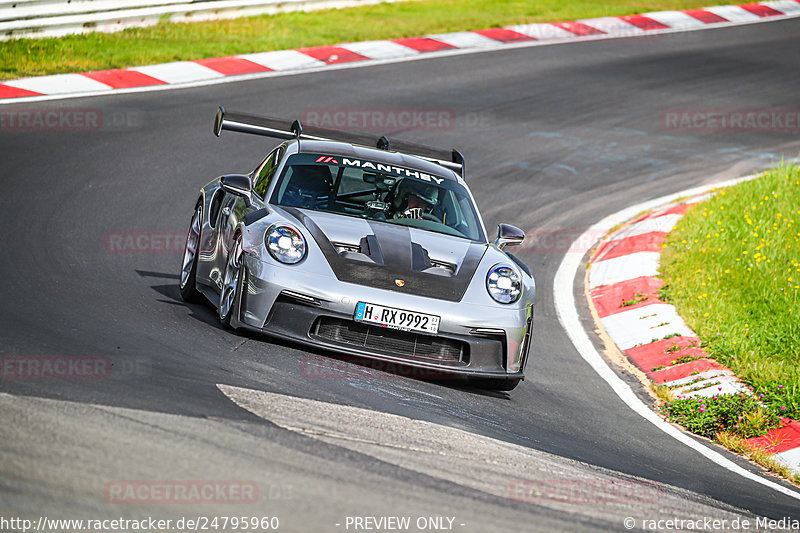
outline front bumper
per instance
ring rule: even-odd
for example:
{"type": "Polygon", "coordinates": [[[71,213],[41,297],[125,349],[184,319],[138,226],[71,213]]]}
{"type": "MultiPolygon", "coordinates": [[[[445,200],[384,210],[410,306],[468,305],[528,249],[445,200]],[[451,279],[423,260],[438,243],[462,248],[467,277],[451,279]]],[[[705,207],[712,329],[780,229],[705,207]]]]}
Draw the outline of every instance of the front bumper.
{"type": "Polygon", "coordinates": [[[341,282],[334,277],[301,273],[296,269],[267,264],[252,256],[246,256],[247,288],[240,306],[239,325],[281,338],[342,353],[431,370],[431,374],[475,376],[491,378],[524,378],[524,369],[530,348],[533,308],[532,303],[520,308],[493,308],[436,300],[415,295],[392,292],[341,282]],[[362,301],[439,315],[441,319],[438,335],[434,337],[367,325],[353,320],[356,303],[362,301]]]}

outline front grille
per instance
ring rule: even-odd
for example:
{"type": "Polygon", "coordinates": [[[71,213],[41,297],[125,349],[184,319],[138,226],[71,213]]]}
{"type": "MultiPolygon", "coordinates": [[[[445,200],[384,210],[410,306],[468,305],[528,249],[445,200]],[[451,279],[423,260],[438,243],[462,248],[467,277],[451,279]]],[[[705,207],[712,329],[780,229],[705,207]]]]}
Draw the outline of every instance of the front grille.
{"type": "Polygon", "coordinates": [[[358,322],[330,317],[320,317],[312,329],[312,334],[323,339],[341,344],[386,352],[396,355],[447,362],[458,362],[463,360],[465,347],[463,342],[446,338],[430,336],[364,324],[358,322]]]}

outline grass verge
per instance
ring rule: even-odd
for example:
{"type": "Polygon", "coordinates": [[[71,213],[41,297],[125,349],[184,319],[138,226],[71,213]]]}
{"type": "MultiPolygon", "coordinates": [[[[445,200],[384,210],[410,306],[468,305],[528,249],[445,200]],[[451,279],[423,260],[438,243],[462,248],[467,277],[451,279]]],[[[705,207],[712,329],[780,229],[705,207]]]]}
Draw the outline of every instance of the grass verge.
{"type": "Polygon", "coordinates": [[[724,190],[690,210],[667,237],[661,257],[661,275],[665,283],[660,292],[661,299],[672,303],[687,323],[698,335],[707,353],[733,370],[750,388],[751,394],[722,395],[703,398],[680,398],[666,387],[655,387],[656,394],[661,401],[660,410],[668,419],[695,433],[711,439],[796,484],[800,484],[800,477],[760,448],[745,441],[780,425],[780,417],[798,418],[800,414],[800,219],[800,166],[784,164],[761,177],[724,190]]]}
{"type": "Polygon", "coordinates": [[[572,20],[582,18],[634,14],[651,11],[698,8],[708,4],[708,0],[616,0],[610,3],[593,0],[576,0],[569,2],[553,0],[419,0],[346,9],[271,15],[237,19],[194,23],[162,23],[146,28],[134,28],[112,34],[96,33],[44,39],[22,39],[0,42],[0,80],[30,76],[127,67],[167,62],[376,39],[408,37],[426,34],[481,29],[522,23],[572,20]]]}
{"type": "Polygon", "coordinates": [[[651,388],[658,399],[659,410],[671,421],[707,438],[740,455],[800,487],[800,475],[775,459],[773,454],[760,447],[749,443],[746,439],[753,436],[762,434],[769,425],[776,425],[776,417],[771,417],[755,398],[746,395],[726,396],[710,399],[678,399],[668,387],[651,384],[651,388]],[[725,430],[724,427],[730,427],[732,431],[725,430]]]}
{"type": "Polygon", "coordinates": [[[763,405],[753,396],[744,394],[732,395],[731,394],[706,398],[679,398],[669,402],[661,410],[668,416],[669,420],[684,426],[690,431],[708,438],[712,438],[720,432],[725,432],[743,439],[758,436],[779,425],[779,417],[773,409],[763,405]]]}
{"type": "Polygon", "coordinates": [[[754,393],[770,414],[796,418],[800,417],[800,259],[800,166],[784,164],[760,178],[721,191],[711,199],[691,209],[667,238],[661,259],[661,272],[665,283],[661,297],[674,305],[691,328],[698,334],[705,349],[712,357],[730,368],[746,383],[753,387],[754,393]]]}

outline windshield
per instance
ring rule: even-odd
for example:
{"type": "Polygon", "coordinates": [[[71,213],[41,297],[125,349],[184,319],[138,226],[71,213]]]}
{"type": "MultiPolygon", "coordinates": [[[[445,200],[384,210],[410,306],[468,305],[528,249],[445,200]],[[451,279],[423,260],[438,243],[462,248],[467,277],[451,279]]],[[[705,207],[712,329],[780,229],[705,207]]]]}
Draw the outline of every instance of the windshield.
{"type": "Polygon", "coordinates": [[[290,157],[272,196],[272,202],[282,206],[302,208],[364,218],[417,228],[478,241],[485,241],[473,202],[464,187],[455,181],[416,170],[366,160],[319,154],[295,154],[290,157]]]}

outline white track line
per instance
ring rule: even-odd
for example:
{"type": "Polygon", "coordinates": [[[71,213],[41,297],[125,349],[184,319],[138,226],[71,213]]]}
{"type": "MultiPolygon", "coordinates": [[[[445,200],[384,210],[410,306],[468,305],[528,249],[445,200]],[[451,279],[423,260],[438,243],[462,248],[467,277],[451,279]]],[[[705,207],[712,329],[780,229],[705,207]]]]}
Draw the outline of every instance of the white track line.
{"type": "MultiPolygon", "coordinates": [[[[609,366],[595,348],[580,321],[576,304],[573,294],[573,284],[583,258],[584,253],[567,253],[559,266],[554,282],[554,301],[559,321],[580,355],[601,378],[605,380],[616,394],[627,406],[666,434],[696,451],[714,463],[734,473],[795,499],[800,500],[800,493],[758,475],[743,468],[721,454],[703,445],[687,434],[662,419],[635,395],[633,391],[609,366]]],[[[683,197],[700,194],[715,188],[730,186],[758,176],[754,175],[705,186],[680,192],[638,204],[608,216],[591,227],[575,241],[579,243],[597,243],[597,236],[606,234],[615,226],[632,219],[641,212],[655,208],[683,197]]]]}

